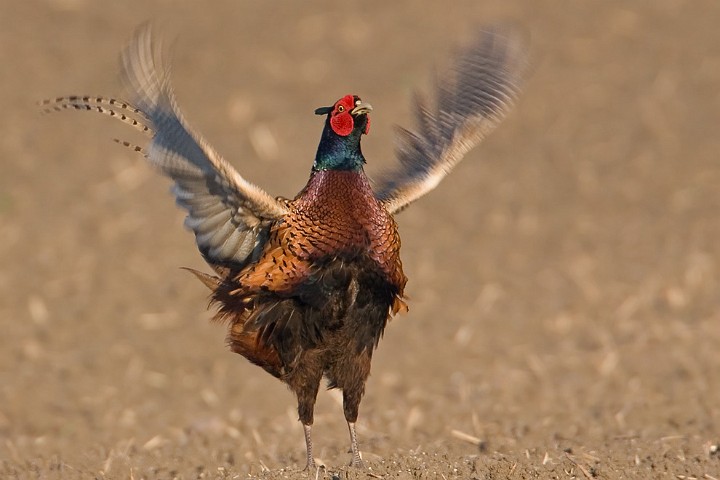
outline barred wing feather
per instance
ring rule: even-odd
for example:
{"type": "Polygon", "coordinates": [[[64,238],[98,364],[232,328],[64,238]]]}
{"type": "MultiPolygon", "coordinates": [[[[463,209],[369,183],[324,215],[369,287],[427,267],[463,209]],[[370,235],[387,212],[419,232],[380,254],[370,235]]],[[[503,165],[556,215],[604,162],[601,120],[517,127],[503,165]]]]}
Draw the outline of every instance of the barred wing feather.
{"type": "Polygon", "coordinates": [[[147,25],[139,29],[121,57],[123,79],[129,91],[130,102],[146,115],[155,133],[145,152],[149,162],[175,182],[173,189],[178,205],[187,210],[186,226],[195,232],[198,247],[208,262],[215,264],[244,264],[265,240],[269,225],[287,213],[287,207],[256,186],[247,181],[198,134],[191,130],[178,108],[170,81],[170,69],[163,62],[162,48],[153,38],[151,26],[147,25]]]}
{"type": "Polygon", "coordinates": [[[441,180],[461,161],[465,154],[475,146],[501,122],[512,106],[519,93],[527,62],[524,45],[520,35],[510,29],[496,28],[481,30],[472,42],[458,53],[447,72],[442,75],[437,84],[434,105],[430,105],[426,98],[418,94],[414,98],[413,106],[417,127],[416,132],[398,128],[396,153],[399,163],[396,169],[380,177],[375,183],[376,196],[391,213],[397,213],[436,187],[441,180]]]}

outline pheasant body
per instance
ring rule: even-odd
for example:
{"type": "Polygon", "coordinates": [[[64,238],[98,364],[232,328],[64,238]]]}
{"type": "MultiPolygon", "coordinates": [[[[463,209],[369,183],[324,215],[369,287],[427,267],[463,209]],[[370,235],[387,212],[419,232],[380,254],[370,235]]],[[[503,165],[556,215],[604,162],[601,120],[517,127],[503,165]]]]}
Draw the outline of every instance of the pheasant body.
{"type": "Polygon", "coordinates": [[[517,95],[526,60],[517,37],[501,30],[481,31],[473,45],[458,54],[448,76],[440,82],[433,107],[419,96],[414,103],[419,132],[398,131],[398,168],[371,184],[363,169],[365,162],[360,146],[361,137],[369,133],[371,107],[354,95],[346,95],[330,106],[316,109],[315,114],[327,116],[308,184],[293,200],[274,198],[246,180],[197,133],[191,129],[178,108],[161,52],[148,27],[140,28],[122,56],[122,75],[131,97],[129,102],[110,98],[82,96],[61,97],[43,102],[47,112],[71,108],[108,114],[153,137],[146,148],[120,142],[144,154],[151,164],[174,181],[173,191],[178,205],[188,212],[185,225],[194,232],[198,248],[216,275],[193,271],[212,292],[210,297],[217,308],[216,319],[227,323],[229,347],[286,384],[297,396],[299,418],[305,431],[307,467],[314,466],[311,433],[315,400],[323,377],[343,392],[343,408],[350,435],[353,466],[362,464],[354,425],[369,373],[372,355],[391,315],[407,309],[403,300],[406,281],[400,257],[400,239],[393,215],[429,191],[502,119],[517,95]]]}
{"type": "Polygon", "coordinates": [[[313,173],[307,185],[290,205],[291,212],[272,227],[269,239],[259,260],[243,271],[238,279],[238,283],[250,292],[265,289],[278,293],[288,293],[308,276],[316,263],[327,257],[352,258],[364,254],[376,263],[401,296],[406,281],[399,256],[400,239],[394,219],[375,198],[367,178],[362,171],[324,170],[313,173]]]}
{"type": "Polygon", "coordinates": [[[219,317],[231,323],[230,344],[232,349],[264,367],[268,372],[281,379],[287,379],[302,362],[301,351],[316,348],[327,350],[326,339],[331,337],[354,353],[366,351],[369,359],[384,329],[389,311],[400,305],[406,280],[399,255],[400,240],[395,221],[374,197],[368,181],[363,172],[328,170],[314,172],[307,186],[290,205],[290,213],[272,226],[268,240],[259,259],[219,285],[212,298],[220,305],[219,317]],[[270,365],[265,361],[268,349],[277,352],[277,357],[270,365]],[[374,314],[367,313],[368,305],[373,305],[374,314]],[[350,338],[340,339],[341,330],[350,338]],[[343,328],[354,323],[354,328],[343,328]]]}

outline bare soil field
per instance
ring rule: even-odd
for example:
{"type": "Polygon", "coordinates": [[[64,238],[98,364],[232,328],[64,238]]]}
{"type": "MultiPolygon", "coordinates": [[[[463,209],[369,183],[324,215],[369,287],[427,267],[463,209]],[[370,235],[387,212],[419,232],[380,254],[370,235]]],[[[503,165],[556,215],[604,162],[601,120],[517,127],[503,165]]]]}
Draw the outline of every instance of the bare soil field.
{"type": "Polygon", "coordinates": [[[197,479],[339,479],[719,479],[720,475],[720,2],[714,1],[418,1],[309,2],[33,0],[24,2],[0,2],[0,314],[0,478],[197,479]],[[432,193],[398,216],[411,312],[390,322],[376,355],[358,426],[367,470],[350,469],[346,426],[337,392],[320,392],[314,430],[316,454],[327,468],[304,473],[304,441],[291,393],[282,384],[225,348],[225,328],[208,323],[207,289],[179,266],[207,270],[162,179],[138,155],[112,142],[115,137],[140,142],[143,137],[100,115],[68,112],[42,117],[35,101],[64,94],[122,94],[116,58],[138,24],[154,18],[174,41],[173,74],[180,103],[191,123],[246,177],[276,195],[292,196],[305,184],[323,124],[312,110],[353,92],[374,105],[372,131],[362,144],[371,175],[393,164],[393,125],[409,126],[411,91],[427,85],[449,51],[482,24],[510,21],[528,32],[533,67],[523,94],[509,118],[432,193]]]}

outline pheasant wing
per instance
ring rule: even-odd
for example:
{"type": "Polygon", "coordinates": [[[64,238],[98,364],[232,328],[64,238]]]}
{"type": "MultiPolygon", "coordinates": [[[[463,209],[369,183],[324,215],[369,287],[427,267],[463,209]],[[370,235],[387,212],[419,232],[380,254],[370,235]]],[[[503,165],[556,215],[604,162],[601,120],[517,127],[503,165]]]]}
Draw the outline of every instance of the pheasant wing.
{"type": "Polygon", "coordinates": [[[469,150],[475,146],[496,126],[503,120],[519,93],[527,62],[524,45],[520,35],[510,30],[499,28],[481,30],[469,46],[459,51],[448,69],[437,82],[434,105],[430,105],[425,97],[417,94],[413,104],[417,127],[415,132],[399,128],[397,136],[396,155],[399,161],[397,168],[381,176],[375,184],[376,196],[392,214],[397,213],[436,187],[469,150]]]}
{"type": "Polygon", "coordinates": [[[243,265],[264,242],[270,223],[288,213],[287,206],[272,197],[260,188],[246,180],[199,135],[189,127],[178,107],[170,81],[170,68],[163,61],[162,48],[154,39],[150,25],[145,25],[137,31],[132,41],[122,54],[122,75],[129,92],[131,102],[145,116],[155,134],[144,152],[151,164],[175,182],[173,189],[178,204],[189,212],[184,224],[195,233],[198,247],[210,264],[243,265]]]}

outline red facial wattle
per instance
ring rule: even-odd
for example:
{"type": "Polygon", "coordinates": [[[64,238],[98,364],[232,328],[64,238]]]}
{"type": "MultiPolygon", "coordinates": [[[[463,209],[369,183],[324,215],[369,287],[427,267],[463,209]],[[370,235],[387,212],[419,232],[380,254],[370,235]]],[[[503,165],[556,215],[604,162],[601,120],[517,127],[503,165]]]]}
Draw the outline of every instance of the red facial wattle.
{"type": "Polygon", "coordinates": [[[342,136],[348,136],[352,131],[354,127],[354,120],[347,109],[346,111],[337,113],[333,112],[330,120],[330,124],[333,130],[337,135],[342,136]]]}
{"type": "MultiPolygon", "coordinates": [[[[355,97],[352,95],[346,95],[335,103],[334,107],[330,115],[330,124],[334,132],[340,136],[348,136],[354,128],[354,119],[350,112],[355,108],[355,97]]],[[[368,117],[364,133],[367,134],[369,131],[369,117],[368,117]]]]}
{"type": "Polygon", "coordinates": [[[331,113],[330,124],[333,130],[337,135],[344,136],[348,136],[352,131],[354,127],[354,120],[349,112],[354,108],[354,97],[351,95],[346,95],[335,103],[333,110],[331,113]]]}

